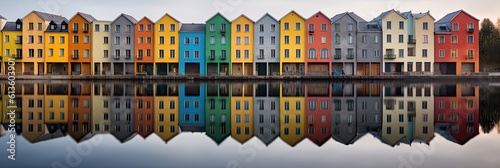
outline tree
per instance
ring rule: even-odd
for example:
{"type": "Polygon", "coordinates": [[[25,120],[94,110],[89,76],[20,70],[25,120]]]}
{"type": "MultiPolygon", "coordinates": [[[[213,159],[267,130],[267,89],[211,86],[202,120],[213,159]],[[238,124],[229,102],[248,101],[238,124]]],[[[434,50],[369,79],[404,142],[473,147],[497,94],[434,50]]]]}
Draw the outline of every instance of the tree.
{"type": "Polygon", "coordinates": [[[480,38],[479,36],[480,54],[481,54],[480,59],[481,64],[496,64],[500,63],[500,56],[499,58],[500,50],[500,33],[499,29],[500,23],[500,17],[497,21],[497,25],[492,24],[494,23],[489,20],[491,19],[485,18],[481,24],[481,28],[479,34],[480,38]]]}

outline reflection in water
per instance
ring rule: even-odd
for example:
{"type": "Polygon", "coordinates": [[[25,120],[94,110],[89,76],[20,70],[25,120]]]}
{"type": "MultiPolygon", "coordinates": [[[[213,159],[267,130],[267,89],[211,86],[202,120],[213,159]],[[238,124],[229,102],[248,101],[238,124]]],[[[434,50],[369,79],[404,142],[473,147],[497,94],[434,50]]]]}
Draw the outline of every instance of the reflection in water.
{"type": "MultiPolygon", "coordinates": [[[[278,137],[292,147],[307,138],[320,147],[331,138],[342,144],[349,145],[369,133],[391,147],[403,143],[409,144],[416,142],[429,144],[437,133],[452,142],[463,145],[479,134],[480,120],[490,121],[481,125],[494,125],[499,119],[480,119],[479,110],[479,86],[467,84],[411,84],[355,83],[329,83],[325,82],[309,83],[288,82],[284,83],[270,82],[246,83],[149,83],[51,82],[47,83],[16,83],[16,96],[17,109],[16,132],[32,143],[63,137],[69,134],[77,143],[87,140],[98,134],[110,134],[123,144],[138,135],[145,138],[154,133],[166,142],[170,141],[182,132],[193,132],[204,133],[218,145],[230,136],[242,145],[254,136],[268,146],[278,137]]],[[[9,120],[7,114],[7,84],[2,84],[2,124],[1,135],[5,134],[9,120]]]]}

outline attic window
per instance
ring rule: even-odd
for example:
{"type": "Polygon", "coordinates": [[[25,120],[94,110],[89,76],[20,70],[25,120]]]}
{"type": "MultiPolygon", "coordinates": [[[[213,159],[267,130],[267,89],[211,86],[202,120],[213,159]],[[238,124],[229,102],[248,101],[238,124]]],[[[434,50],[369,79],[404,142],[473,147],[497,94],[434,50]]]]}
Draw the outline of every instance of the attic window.
{"type": "Polygon", "coordinates": [[[66,25],[62,25],[61,29],[66,30],[66,25]]]}
{"type": "Polygon", "coordinates": [[[53,24],[51,24],[50,27],[51,30],[55,30],[55,25],[53,24]]]}
{"type": "Polygon", "coordinates": [[[446,26],[440,26],[440,28],[439,26],[440,30],[447,30],[446,26]]]}
{"type": "Polygon", "coordinates": [[[16,24],[16,29],[21,29],[21,24],[17,23],[19,24],[16,24]]]}

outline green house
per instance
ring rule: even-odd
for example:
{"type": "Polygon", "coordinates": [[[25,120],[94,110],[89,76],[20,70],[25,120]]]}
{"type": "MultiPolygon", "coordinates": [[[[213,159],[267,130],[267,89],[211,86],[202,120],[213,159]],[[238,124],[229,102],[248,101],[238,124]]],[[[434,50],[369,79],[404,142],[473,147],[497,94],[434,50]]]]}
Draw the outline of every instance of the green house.
{"type": "Polygon", "coordinates": [[[219,13],[218,13],[206,21],[205,41],[206,48],[205,52],[206,68],[207,75],[212,76],[222,76],[231,75],[230,71],[231,67],[230,61],[231,57],[231,22],[219,13]]]}

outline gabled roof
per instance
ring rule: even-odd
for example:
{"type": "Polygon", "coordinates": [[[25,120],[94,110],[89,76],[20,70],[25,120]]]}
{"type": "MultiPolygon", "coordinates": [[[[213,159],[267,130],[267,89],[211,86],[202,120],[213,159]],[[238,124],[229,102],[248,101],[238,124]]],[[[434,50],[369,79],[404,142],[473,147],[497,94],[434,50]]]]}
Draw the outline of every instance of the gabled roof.
{"type": "Polygon", "coordinates": [[[413,13],[413,17],[414,15],[415,19],[419,19],[427,15],[429,15],[434,21],[435,19],[430,13],[430,11],[428,11],[424,13],[413,13]]]}
{"type": "Polygon", "coordinates": [[[133,17],[129,15],[123,13],[114,20],[111,22],[113,23],[119,19],[120,17],[124,17],[125,18],[131,22],[135,25],[138,21],[133,17]]]}
{"type": "Polygon", "coordinates": [[[59,24],[64,21],[67,22],[69,21],[64,17],[57,15],[46,13],[41,12],[37,11],[32,11],[32,13],[36,14],[38,16],[42,19],[46,21],[53,21],[58,24],[59,24]]]}
{"type": "Polygon", "coordinates": [[[209,18],[206,22],[210,21],[210,20],[219,15],[220,16],[228,22],[231,23],[231,21],[225,17],[219,12],[216,13],[216,14],[209,18]]]}
{"type": "Polygon", "coordinates": [[[2,30],[3,31],[22,31],[22,29],[16,29],[17,23],[15,22],[7,22],[2,30]]]}
{"type": "Polygon", "coordinates": [[[182,24],[180,30],[180,32],[205,32],[206,29],[205,24],[195,23],[190,23],[185,24],[182,24]]]}
{"type": "Polygon", "coordinates": [[[331,18],[331,21],[334,22],[335,22],[341,18],[346,15],[351,17],[354,20],[359,23],[362,22],[366,22],[366,20],[365,20],[353,12],[346,12],[338,14],[331,18]]]}
{"type": "Polygon", "coordinates": [[[49,25],[45,32],[68,32],[68,28],[66,26],[66,29],[62,29],[62,25],[68,25],[64,20],[62,23],[58,24],[52,21],[49,24],[49,25]],[[55,29],[50,29],[51,25],[55,25],[55,29]]]}
{"type": "Polygon", "coordinates": [[[463,10],[459,10],[454,12],[453,12],[446,15],[435,23],[448,23],[452,21],[456,16],[462,12],[468,15],[472,18],[478,21],[480,20],[476,18],[463,10]]]}
{"type": "Polygon", "coordinates": [[[152,23],[154,23],[152,24],[156,23],[151,20],[146,16],[143,17],[143,18],[138,21],[139,22],[143,20],[147,20],[152,23]]]}
{"type": "Polygon", "coordinates": [[[69,20],[73,20],[73,18],[74,18],[78,15],[79,15],[83,18],[88,22],[90,23],[97,20],[98,19],[95,19],[92,15],[80,12],[78,12],[69,20]]]}
{"type": "Polygon", "coordinates": [[[266,16],[269,17],[278,23],[279,23],[279,20],[278,20],[268,13],[265,14],[260,18],[256,21],[254,22],[258,22],[265,18],[266,16]]]}
{"type": "Polygon", "coordinates": [[[378,17],[375,18],[370,22],[377,21],[377,22],[383,20],[386,16],[392,12],[396,13],[400,16],[405,19],[407,19],[406,17],[402,15],[398,12],[393,9],[389,10],[380,14],[378,17]]]}
{"type": "Polygon", "coordinates": [[[253,23],[255,23],[253,20],[246,16],[246,15],[243,14],[239,16],[232,21],[233,22],[238,19],[242,17],[245,18],[253,23]]]}
{"type": "Polygon", "coordinates": [[[0,15],[0,19],[5,19],[6,20],[6,18],[4,18],[4,17],[0,15]]]}
{"type": "Polygon", "coordinates": [[[160,18],[160,19],[159,18],[157,22],[162,19],[163,17],[167,16],[171,18],[177,22],[180,23],[180,21],[178,21],[178,20],[167,13],[166,13],[161,17],[160,18]]]}
{"type": "Polygon", "coordinates": [[[407,18],[411,15],[413,16],[414,15],[410,12],[412,11],[408,11],[406,12],[400,13],[401,15],[407,18]]]}
{"type": "Polygon", "coordinates": [[[320,11],[318,11],[318,12],[314,14],[307,19],[308,20],[316,16],[317,15],[321,15],[329,20],[330,20],[329,17],[325,15],[325,14],[320,11]]]}
{"type": "Polygon", "coordinates": [[[299,14],[293,10],[291,11],[285,15],[279,20],[281,20],[285,17],[293,13],[295,14],[304,20],[306,19],[299,14]]]}

